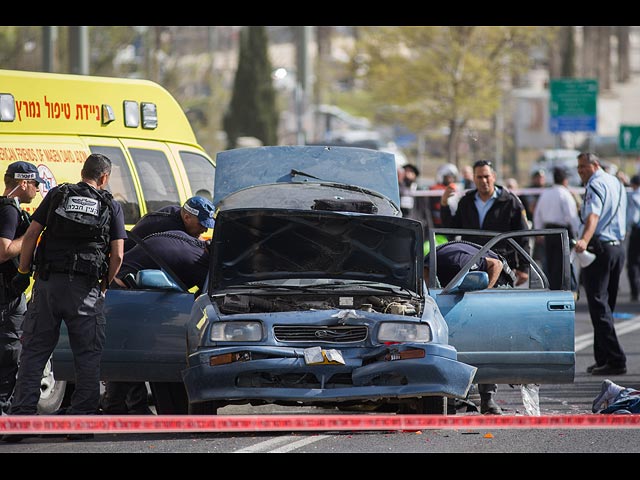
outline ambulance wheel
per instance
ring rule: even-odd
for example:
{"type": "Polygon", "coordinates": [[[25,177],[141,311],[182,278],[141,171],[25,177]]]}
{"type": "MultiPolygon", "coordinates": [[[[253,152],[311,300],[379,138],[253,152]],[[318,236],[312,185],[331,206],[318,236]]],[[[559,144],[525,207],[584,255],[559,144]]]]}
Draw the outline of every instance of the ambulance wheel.
{"type": "Polygon", "coordinates": [[[74,385],[65,381],[57,381],[55,378],[50,357],[45,366],[41,380],[41,392],[39,401],[37,407],[38,414],[45,415],[52,414],[61,408],[68,406],[74,385]]]}

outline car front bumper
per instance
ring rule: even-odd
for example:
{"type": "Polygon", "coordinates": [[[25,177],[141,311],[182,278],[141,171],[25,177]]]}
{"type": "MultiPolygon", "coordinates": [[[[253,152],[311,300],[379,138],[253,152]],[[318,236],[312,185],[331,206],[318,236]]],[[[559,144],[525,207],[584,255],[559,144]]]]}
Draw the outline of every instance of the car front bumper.
{"type": "Polygon", "coordinates": [[[346,364],[306,364],[303,348],[248,346],[201,349],[189,357],[189,367],[182,372],[190,403],[216,401],[224,404],[257,401],[269,403],[295,402],[307,405],[435,396],[463,398],[467,395],[477,368],[457,361],[455,348],[447,345],[423,344],[403,344],[380,347],[368,349],[359,348],[339,349],[346,364]],[[238,361],[222,365],[210,366],[209,359],[213,356],[242,353],[249,361],[238,361]],[[398,360],[385,359],[386,355],[413,349],[421,349],[425,351],[424,357],[398,360]]]}

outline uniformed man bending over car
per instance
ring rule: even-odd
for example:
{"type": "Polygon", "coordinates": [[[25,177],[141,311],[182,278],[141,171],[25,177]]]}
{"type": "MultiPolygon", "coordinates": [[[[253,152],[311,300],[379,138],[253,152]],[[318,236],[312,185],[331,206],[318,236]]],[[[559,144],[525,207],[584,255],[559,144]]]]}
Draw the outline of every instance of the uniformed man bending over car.
{"type": "MultiPolygon", "coordinates": [[[[161,267],[148,255],[149,250],[153,255],[162,258],[188,288],[201,287],[208,269],[208,249],[206,243],[197,238],[207,230],[214,227],[214,205],[204,197],[194,196],[187,200],[182,207],[176,205],[165,207],[155,212],[148,213],[135,225],[131,232],[144,240],[146,249],[136,244],[132,238],[125,243],[125,257],[121,271],[115,282],[119,288],[136,287],[126,283],[128,278],[143,269],[157,269],[161,267]]],[[[148,406],[148,392],[145,382],[106,382],[106,389],[100,403],[104,414],[131,414],[140,415],[153,413],[148,406]]]]}
{"type": "MultiPolygon", "coordinates": [[[[441,286],[445,287],[455,276],[471,259],[481,249],[480,245],[465,241],[451,241],[451,242],[437,246],[436,250],[437,260],[437,278],[441,286]]],[[[471,267],[469,271],[483,271],[488,273],[489,279],[488,287],[513,287],[516,282],[517,277],[503,257],[490,250],[471,267]]],[[[487,414],[502,414],[501,409],[496,403],[492,395],[483,394],[484,392],[480,390],[481,401],[480,412],[487,414]]],[[[429,265],[430,253],[424,258],[424,278],[429,279],[429,265]]]]}
{"type": "MultiPolygon", "coordinates": [[[[58,341],[61,321],[65,321],[74,358],[75,388],[67,414],[88,415],[97,413],[100,394],[100,362],[105,339],[105,323],[104,306],[107,287],[117,274],[123,260],[123,246],[126,233],[122,208],[106,189],[112,166],[108,157],[100,154],[91,154],[85,161],[81,173],[82,181],[76,184],[62,184],[51,189],[33,215],[32,220],[23,240],[18,273],[11,282],[17,290],[24,291],[29,283],[32,261],[35,265],[35,281],[24,324],[23,344],[14,399],[10,411],[11,415],[31,415],[37,412],[42,372],[58,341]],[[42,232],[35,259],[33,255],[42,232]]],[[[29,435],[4,435],[3,440],[11,442],[19,441],[29,435]]],[[[70,434],[67,439],[91,438],[94,434],[70,434]]]]}

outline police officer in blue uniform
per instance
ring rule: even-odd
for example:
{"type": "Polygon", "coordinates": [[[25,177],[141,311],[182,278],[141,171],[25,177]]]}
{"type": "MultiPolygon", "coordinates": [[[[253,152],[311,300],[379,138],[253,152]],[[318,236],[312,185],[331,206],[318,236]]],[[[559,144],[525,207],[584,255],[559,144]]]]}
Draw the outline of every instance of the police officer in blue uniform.
{"type": "MultiPolygon", "coordinates": [[[[207,230],[214,227],[214,206],[207,198],[195,196],[188,199],[182,206],[172,205],[146,215],[138,221],[130,232],[146,243],[144,248],[136,244],[133,235],[125,243],[125,256],[123,264],[115,283],[122,288],[133,286],[126,283],[128,274],[133,274],[142,269],[156,269],[160,267],[148,256],[148,251],[162,258],[189,289],[195,286],[201,287],[208,268],[207,262],[208,254],[205,243],[197,238],[207,230]]],[[[148,392],[145,382],[106,382],[105,392],[100,402],[103,414],[133,414],[140,415],[153,413],[148,406],[148,392]]]]}
{"type": "MultiPolygon", "coordinates": [[[[213,228],[214,224],[214,213],[215,209],[213,205],[208,199],[198,196],[190,197],[181,207],[178,205],[172,205],[164,207],[154,212],[150,212],[138,221],[131,231],[140,238],[144,238],[149,235],[155,233],[173,230],[182,230],[192,237],[197,238],[207,230],[213,228]]],[[[134,247],[136,243],[133,239],[128,239],[125,243],[125,252],[134,247]]]]}
{"type": "Polygon", "coordinates": [[[592,153],[584,152],[578,155],[578,172],[585,187],[585,195],[580,217],[583,224],[574,248],[577,254],[588,250],[596,254],[596,259],[587,267],[582,269],[583,281],[590,315],[594,331],[594,350],[595,364],[588,367],[587,372],[596,375],[620,375],[626,373],[626,356],[618,340],[614,326],[613,313],[616,303],[620,278],[625,260],[625,251],[623,245],[626,229],[627,195],[623,184],[614,176],[601,169],[599,158],[592,153]]]}
{"type": "MultiPolygon", "coordinates": [[[[107,287],[117,274],[122,262],[124,241],[126,233],[122,208],[106,189],[112,166],[108,157],[100,154],[90,154],[86,160],[81,172],[82,181],[76,184],[62,184],[51,189],[33,215],[31,223],[24,237],[17,276],[11,281],[15,288],[24,290],[28,284],[32,265],[35,264],[34,286],[23,325],[23,343],[14,398],[10,410],[11,415],[34,415],[37,410],[42,372],[58,341],[61,322],[65,321],[74,358],[75,376],[75,388],[67,414],[88,415],[97,413],[100,394],[100,362],[105,339],[105,323],[104,306],[107,287]],[[33,257],[39,237],[37,252],[33,257]]],[[[5,435],[2,439],[9,442],[21,441],[26,435],[5,435]]],[[[92,434],[70,434],[67,439],[92,438],[92,434]]]]}
{"type": "MultiPolygon", "coordinates": [[[[457,240],[440,245],[436,247],[436,256],[437,278],[441,286],[445,287],[455,276],[471,259],[474,255],[480,251],[481,246],[472,242],[457,240]]],[[[471,266],[470,271],[482,271],[487,273],[489,277],[488,289],[497,285],[513,287],[516,279],[515,275],[504,258],[489,249],[486,254],[478,259],[477,263],[471,266]]],[[[429,272],[430,253],[424,257],[424,277],[428,280],[429,272]]]]}
{"type": "Polygon", "coordinates": [[[181,230],[172,230],[151,234],[143,239],[144,245],[137,245],[132,249],[126,252],[122,266],[116,280],[120,286],[125,286],[122,280],[130,274],[134,276],[138,271],[146,269],[161,269],[165,265],[174,273],[187,289],[201,288],[208,272],[209,252],[209,246],[206,241],[193,237],[181,230]],[[158,264],[155,259],[161,257],[163,265],[158,264]]]}
{"type": "Polygon", "coordinates": [[[11,285],[11,281],[17,272],[18,260],[24,234],[30,222],[30,217],[19,205],[31,203],[38,191],[38,185],[43,182],[35,165],[22,161],[9,164],[4,177],[5,190],[0,199],[0,410],[3,414],[8,411],[15,384],[21,345],[20,341],[23,319],[26,312],[26,299],[23,291],[15,291],[11,285]]]}

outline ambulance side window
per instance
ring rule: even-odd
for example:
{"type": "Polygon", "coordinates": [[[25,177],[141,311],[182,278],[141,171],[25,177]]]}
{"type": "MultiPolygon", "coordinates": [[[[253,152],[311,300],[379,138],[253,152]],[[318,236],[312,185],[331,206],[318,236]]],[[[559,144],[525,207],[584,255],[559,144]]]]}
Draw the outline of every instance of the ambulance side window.
{"type": "Polygon", "coordinates": [[[112,171],[109,180],[109,184],[110,190],[114,198],[121,204],[124,214],[125,224],[130,225],[134,224],[141,218],[140,211],[140,206],[137,198],[131,173],[125,159],[124,154],[120,148],[103,146],[90,146],[91,152],[105,155],[112,161],[112,171]]]}
{"type": "Polygon", "coordinates": [[[196,153],[191,152],[181,151],[180,154],[187,176],[191,189],[192,195],[197,195],[212,200],[213,196],[215,168],[209,160],[205,157],[196,153]]]}
{"type": "Polygon", "coordinates": [[[170,205],[181,205],[177,185],[173,175],[167,158],[163,152],[159,151],[136,148],[130,148],[129,150],[135,166],[137,170],[145,200],[147,212],[155,211],[163,207],[170,205]]]}

